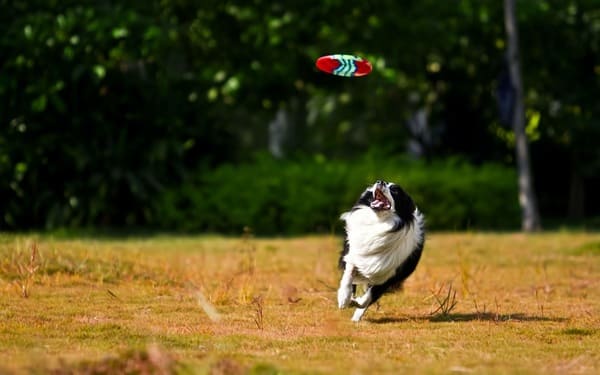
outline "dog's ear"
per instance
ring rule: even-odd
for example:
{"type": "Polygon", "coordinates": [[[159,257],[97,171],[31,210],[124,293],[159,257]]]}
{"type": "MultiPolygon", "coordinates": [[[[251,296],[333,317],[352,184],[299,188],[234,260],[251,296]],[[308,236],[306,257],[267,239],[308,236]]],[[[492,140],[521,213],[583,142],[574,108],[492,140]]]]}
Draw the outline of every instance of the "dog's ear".
{"type": "Polygon", "coordinates": [[[370,206],[370,205],[373,200],[373,193],[369,190],[365,190],[360,197],[356,203],[355,206],[363,205],[370,206]]]}
{"type": "Polygon", "coordinates": [[[412,199],[399,185],[394,184],[390,186],[390,191],[394,200],[394,206],[397,214],[406,222],[410,221],[411,218],[416,207],[412,199]]]}

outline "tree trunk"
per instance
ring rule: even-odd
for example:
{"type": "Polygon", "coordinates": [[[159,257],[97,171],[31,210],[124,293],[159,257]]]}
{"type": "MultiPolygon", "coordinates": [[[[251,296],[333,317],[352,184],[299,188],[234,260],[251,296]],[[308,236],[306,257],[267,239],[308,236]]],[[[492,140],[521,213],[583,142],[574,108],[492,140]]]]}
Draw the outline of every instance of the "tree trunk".
{"type": "Polygon", "coordinates": [[[505,25],[507,36],[507,57],[511,81],[515,94],[515,104],[512,116],[512,125],[515,136],[516,148],[516,157],[518,173],[519,199],[522,212],[522,229],[527,232],[538,231],[541,227],[536,197],[534,190],[530,165],[528,145],[525,130],[525,115],[523,95],[523,89],[519,57],[518,32],[516,19],[515,0],[504,0],[504,7],[505,25]]]}
{"type": "Polygon", "coordinates": [[[572,169],[570,183],[568,206],[568,215],[569,219],[573,219],[577,220],[582,219],[584,215],[585,199],[585,188],[584,181],[580,174],[579,175],[573,166],[572,169]]]}

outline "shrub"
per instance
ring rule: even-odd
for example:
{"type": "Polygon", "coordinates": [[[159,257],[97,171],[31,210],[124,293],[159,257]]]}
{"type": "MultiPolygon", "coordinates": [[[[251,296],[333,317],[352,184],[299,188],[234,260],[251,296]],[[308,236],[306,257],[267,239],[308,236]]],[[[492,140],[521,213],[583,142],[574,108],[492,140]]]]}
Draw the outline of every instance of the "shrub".
{"type": "Polygon", "coordinates": [[[446,230],[477,228],[482,229],[510,229],[518,227],[519,219],[515,171],[506,167],[490,164],[474,166],[455,159],[428,163],[400,158],[377,158],[372,156],[352,162],[316,158],[297,161],[280,161],[265,157],[257,158],[254,162],[242,165],[224,165],[167,191],[154,203],[156,226],[183,231],[206,231],[237,234],[247,226],[260,235],[330,232],[341,229],[339,214],[350,208],[364,188],[380,178],[399,183],[413,198],[426,217],[427,226],[431,229],[446,230]]]}

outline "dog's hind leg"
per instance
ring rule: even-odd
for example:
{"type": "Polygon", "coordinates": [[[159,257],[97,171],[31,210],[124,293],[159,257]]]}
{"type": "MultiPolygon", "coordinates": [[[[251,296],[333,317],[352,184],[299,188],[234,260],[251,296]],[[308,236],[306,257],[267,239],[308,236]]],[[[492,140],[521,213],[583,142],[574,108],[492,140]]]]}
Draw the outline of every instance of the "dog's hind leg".
{"type": "Polygon", "coordinates": [[[338,307],[341,309],[348,307],[351,301],[353,292],[353,283],[352,285],[353,277],[354,267],[351,263],[346,263],[343,275],[340,281],[340,285],[337,293],[338,303],[338,307]]]}
{"type": "Polygon", "coordinates": [[[369,306],[362,308],[357,308],[355,311],[351,320],[354,322],[359,322],[366,311],[368,307],[369,306]]]}
{"type": "Polygon", "coordinates": [[[361,297],[357,298],[352,298],[351,305],[358,307],[355,311],[351,320],[355,322],[360,321],[362,317],[372,302],[372,288],[373,287],[369,286],[365,293],[361,297]]]}
{"type": "Polygon", "coordinates": [[[365,292],[361,297],[351,299],[351,305],[355,307],[361,308],[365,308],[367,307],[371,304],[372,298],[372,286],[369,286],[365,292]]]}

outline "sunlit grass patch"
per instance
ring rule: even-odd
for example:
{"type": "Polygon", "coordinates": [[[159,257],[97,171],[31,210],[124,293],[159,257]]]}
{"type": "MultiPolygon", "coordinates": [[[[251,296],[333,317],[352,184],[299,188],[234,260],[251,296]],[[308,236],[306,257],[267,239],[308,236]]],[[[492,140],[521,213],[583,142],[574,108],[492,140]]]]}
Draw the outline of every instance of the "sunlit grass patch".
{"type": "Polygon", "coordinates": [[[597,329],[587,329],[573,328],[569,328],[561,331],[561,333],[566,335],[581,336],[589,336],[597,334],[599,330],[597,329]]]}
{"type": "Polygon", "coordinates": [[[43,236],[0,236],[0,351],[1,367],[11,371],[30,371],[33,357],[39,366],[31,372],[107,369],[153,368],[165,360],[167,373],[209,373],[221,370],[239,374],[268,372],[295,373],[437,373],[460,372],[491,373],[594,373],[600,364],[600,334],[600,266],[591,244],[600,243],[600,235],[583,233],[521,234],[443,233],[430,235],[421,263],[402,291],[385,296],[367,312],[364,323],[350,323],[351,311],[336,309],[335,292],[339,278],[337,259],[342,239],[330,236],[277,239],[202,237],[156,237],[121,239],[59,239],[43,236]],[[16,286],[25,273],[20,272],[19,264],[30,265],[33,242],[37,251],[27,299],[16,286]]]}
{"type": "Polygon", "coordinates": [[[577,247],[573,249],[572,254],[575,255],[592,255],[599,256],[600,254],[600,241],[591,241],[577,247]]]}

